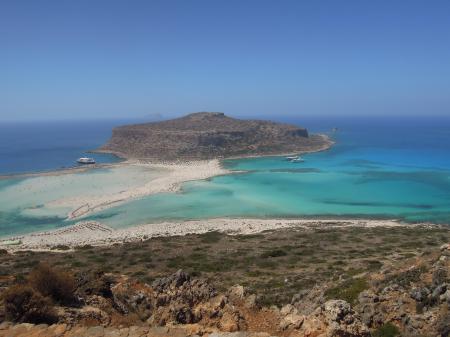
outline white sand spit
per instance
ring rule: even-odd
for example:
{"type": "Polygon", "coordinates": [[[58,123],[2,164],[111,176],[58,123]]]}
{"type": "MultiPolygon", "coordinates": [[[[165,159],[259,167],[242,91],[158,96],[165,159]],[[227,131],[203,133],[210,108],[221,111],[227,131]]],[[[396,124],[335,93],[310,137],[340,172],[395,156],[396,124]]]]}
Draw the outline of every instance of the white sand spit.
{"type": "Polygon", "coordinates": [[[71,209],[67,216],[70,219],[76,219],[101,210],[112,207],[124,202],[153,194],[164,192],[177,192],[183,182],[206,179],[215,176],[232,173],[222,167],[219,160],[209,160],[207,161],[199,161],[168,163],[156,163],[137,161],[132,162],[128,161],[119,165],[124,167],[136,166],[155,171],[160,173],[156,178],[145,180],[138,186],[130,186],[118,192],[99,195],[82,195],[75,197],[58,199],[51,202],[46,205],[48,207],[66,207],[71,209]]]}

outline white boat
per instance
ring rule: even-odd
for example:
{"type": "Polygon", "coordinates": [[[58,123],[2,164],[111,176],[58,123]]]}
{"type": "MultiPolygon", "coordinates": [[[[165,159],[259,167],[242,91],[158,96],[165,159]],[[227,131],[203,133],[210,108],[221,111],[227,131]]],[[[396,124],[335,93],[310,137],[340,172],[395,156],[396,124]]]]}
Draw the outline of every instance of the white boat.
{"type": "Polygon", "coordinates": [[[291,160],[289,161],[295,163],[304,162],[304,159],[299,156],[298,157],[291,160]]]}
{"type": "Polygon", "coordinates": [[[94,159],[92,158],[84,157],[77,159],[77,163],[82,164],[94,164],[96,163],[94,159]]]}
{"type": "Polygon", "coordinates": [[[287,160],[291,161],[299,158],[299,156],[288,156],[287,158],[286,156],[286,160],[287,160]]]}

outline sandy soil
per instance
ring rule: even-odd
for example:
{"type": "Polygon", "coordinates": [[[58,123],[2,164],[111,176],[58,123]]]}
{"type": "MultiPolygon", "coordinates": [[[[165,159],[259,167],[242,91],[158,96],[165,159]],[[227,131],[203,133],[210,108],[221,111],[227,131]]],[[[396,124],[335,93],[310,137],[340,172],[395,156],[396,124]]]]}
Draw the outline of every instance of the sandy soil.
{"type": "Polygon", "coordinates": [[[199,234],[211,231],[219,231],[231,234],[251,234],[269,230],[288,228],[346,227],[350,226],[367,227],[375,227],[414,226],[393,220],[325,219],[318,220],[310,219],[215,219],[175,222],[166,222],[141,225],[120,229],[114,229],[97,222],[80,222],[72,226],[50,231],[23,235],[0,241],[0,247],[11,251],[28,249],[33,250],[47,250],[60,245],[72,247],[87,245],[110,245],[116,243],[139,241],[158,236],[171,236],[191,234],[199,234]],[[11,240],[17,240],[16,244],[12,244],[11,240]]]}

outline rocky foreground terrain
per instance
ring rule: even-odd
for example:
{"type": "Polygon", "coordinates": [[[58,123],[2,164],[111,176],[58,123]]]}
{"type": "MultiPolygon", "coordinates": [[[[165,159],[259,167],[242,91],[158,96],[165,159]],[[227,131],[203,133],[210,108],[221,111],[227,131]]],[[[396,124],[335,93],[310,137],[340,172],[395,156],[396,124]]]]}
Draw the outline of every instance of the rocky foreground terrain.
{"type": "MultiPolygon", "coordinates": [[[[309,292],[296,294],[289,303],[280,308],[274,307],[265,307],[260,304],[258,294],[248,293],[244,287],[237,285],[220,294],[206,279],[194,278],[180,270],[172,275],[154,280],[150,286],[129,277],[105,273],[77,275],[76,291],[70,304],[61,305],[46,311],[16,289],[14,298],[8,291],[4,297],[6,319],[30,320],[37,324],[17,324],[5,322],[0,325],[0,336],[187,336],[233,336],[237,337],[254,336],[394,336],[401,333],[406,336],[448,336],[450,332],[450,285],[449,281],[450,255],[450,245],[444,245],[440,251],[421,258],[397,270],[387,269],[370,275],[371,286],[360,293],[353,305],[342,299],[325,300],[326,288],[316,288],[309,292]],[[48,324],[52,319],[56,324],[48,324]]],[[[38,301],[38,296],[34,294],[34,301],[38,301]]]]}
{"type": "Polygon", "coordinates": [[[2,306],[0,312],[0,336],[201,336],[234,337],[299,336],[450,336],[450,245],[438,243],[449,239],[449,231],[444,227],[422,227],[398,228],[359,228],[284,230],[246,236],[232,236],[216,233],[169,238],[150,239],[141,243],[117,245],[110,248],[82,247],[73,251],[59,246],[60,252],[16,252],[12,254],[3,251],[0,260],[2,275],[0,279],[2,306]],[[120,267],[118,259],[115,269],[99,257],[113,259],[116,253],[130,269],[120,267]],[[146,278],[143,271],[156,275],[182,266],[191,271],[175,270],[163,276],[146,278]],[[185,257],[171,257],[172,251],[185,257]],[[247,253],[241,250],[241,244],[249,249],[247,253]],[[91,262],[83,267],[84,257],[91,262]],[[213,252],[220,252],[216,259],[213,252]]]}
{"type": "Polygon", "coordinates": [[[309,135],[306,129],[290,125],[258,120],[241,120],[228,117],[221,113],[202,112],[188,115],[184,117],[165,121],[142,124],[122,126],[114,129],[112,137],[99,151],[114,153],[127,158],[143,158],[159,160],[189,160],[244,156],[279,154],[316,151],[328,148],[332,143],[323,135],[309,135]]]}

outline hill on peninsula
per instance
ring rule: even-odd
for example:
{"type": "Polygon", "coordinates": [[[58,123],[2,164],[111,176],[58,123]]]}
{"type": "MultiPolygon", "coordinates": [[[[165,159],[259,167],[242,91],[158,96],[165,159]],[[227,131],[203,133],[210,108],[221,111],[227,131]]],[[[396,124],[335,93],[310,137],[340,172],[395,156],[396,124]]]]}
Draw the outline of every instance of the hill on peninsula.
{"type": "Polygon", "coordinates": [[[220,158],[261,155],[269,155],[318,151],[328,148],[332,142],[324,135],[310,135],[306,129],[292,125],[260,120],[244,120],[228,117],[223,113],[201,112],[190,114],[183,117],[164,121],[122,126],[113,129],[112,138],[98,151],[113,153],[126,158],[148,158],[162,160],[187,160],[220,158]]]}

